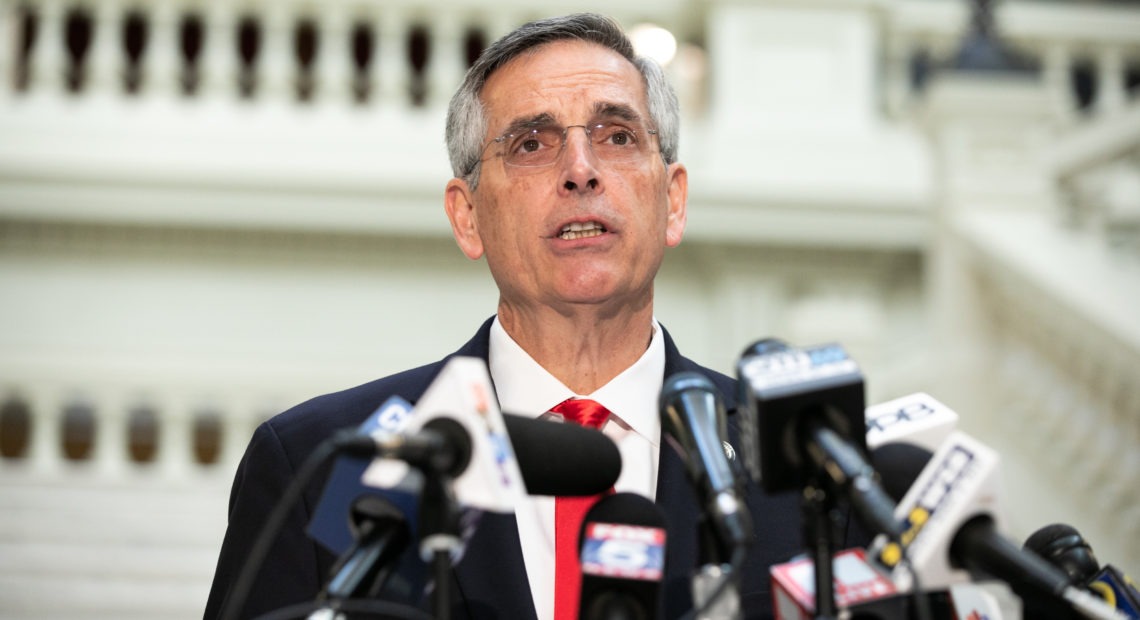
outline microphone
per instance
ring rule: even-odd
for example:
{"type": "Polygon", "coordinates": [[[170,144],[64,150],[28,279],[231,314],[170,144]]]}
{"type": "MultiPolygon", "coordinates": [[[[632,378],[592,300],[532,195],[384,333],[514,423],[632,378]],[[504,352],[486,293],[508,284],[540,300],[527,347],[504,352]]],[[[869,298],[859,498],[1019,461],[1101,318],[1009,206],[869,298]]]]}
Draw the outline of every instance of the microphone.
{"type": "Polygon", "coordinates": [[[1073,584],[1090,591],[1116,610],[1134,620],[1140,619],[1140,594],[1134,581],[1118,569],[1108,564],[1100,566],[1089,544],[1076,529],[1068,525],[1059,523],[1043,527],[1029,537],[1024,544],[1025,549],[1038,555],[1066,573],[1073,584]]]}
{"type": "Polygon", "coordinates": [[[579,537],[582,575],[579,614],[580,620],[646,620],[657,618],[662,607],[662,582],[665,570],[666,522],[661,510],[650,500],[636,493],[620,492],[603,497],[595,503],[585,515],[579,537]]]}
{"type": "Polygon", "coordinates": [[[1024,544],[1025,549],[1038,555],[1064,571],[1073,583],[1083,584],[1092,580],[1101,569],[1100,565],[1088,542],[1083,538],[1075,528],[1065,524],[1058,523],[1045,526],[1029,536],[1024,544]]]}
{"type": "MultiPolygon", "coordinates": [[[[396,483],[386,487],[365,484],[362,478],[369,464],[368,458],[378,451],[390,453],[400,450],[412,453],[410,457],[421,460],[428,449],[443,449],[440,437],[428,435],[404,436],[394,435],[404,428],[413,411],[407,400],[394,396],[385,401],[357,430],[359,438],[354,440],[356,455],[341,455],[333,466],[307,529],[308,535],[337,556],[344,553],[357,537],[354,529],[364,517],[346,520],[345,515],[354,515],[352,505],[363,498],[382,499],[392,504],[413,525],[418,517],[418,500],[423,489],[422,475],[411,469],[396,483]],[[375,433],[382,437],[382,447],[371,437],[375,433]]],[[[603,493],[612,488],[621,471],[621,457],[616,445],[602,433],[586,427],[504,414],[503,419],[527,492],[532,495],[567,496],[589,496],[603,493]]],[[[417,533],[415,526],[411,525],[410,535],[414,538],[417,533]]]]}
{"type": "Polygon", "coordinates": [[[747,507],[738,494],[738,484],[724,451],[723,443],[727,436],[727,419],[722,397],[715,385],[706,376],[693,372],[680,372],[665,379],[659,400],[663,429],[670,442],[684,455],[689,477],[704,502],[706,512],[715,524],[720,550],[718,562],[727,562],[732,549],[750,544],[752,537],[752,521],[747,507]]]}
{"type": "Polygon", "coordinates": [[[622,468],[621,455],[615,443],[599,430],[583,426],[503,413],[503,419],[528,495],[557,496],[592,496],[607,492],[615,485],[622,468]]]}
{"type": "MultiPolygon", "coordinates": [[[[1115,618],[1114,613],[1093,597],[1070,586],[1064,573],[1034,555],[1023,552],[997,531],[999,520],[997,502],[999,457],[996,452],[964,433],[955,431],[934,454],[898,505],[898,514],[905,528],[901,541],[914,571],[921,576],[925,587],[938,589],[969,581],[972,575],[991,576],[1006,582],[1014,592],[1024,600],[1050,600],[1067,610],[1074,610],[1090,618],[1115,618]]],[[[868,557],[898,583],[910,583],[910,576],[899,568],[904,550],[898,543],[879,535],[869,548],[868,557]]]]}
{"type": "Polygon", "coordinates": [[[745,456],[758,455],[758,461],[751,464],[750,469],[769,493],[800,489],[821,480],[847,496],[858,517],[869,529],[897,538],[902,532],[894,516],[894,504],[878,484],[874,471],[864,458],[867,453],[863,378],[856,364],[839,344],[829,344],[795,350],[773,338],[750,345],[738,363],[737,368],[747,427],[756,429],[755,447],[745,449],[745,456]]]}
{"type": "MultiPolygon", "coordinates": [[[[613,441],[596,429],[503,413],[502,419],[528,494],[554,496],[590,496],[602,493],[612,488],[621,471],[621,455],[613,441]]],[[[472,442],[463,425],[454,419],[439,417],[427,422],[419,432],[412,434],[378,434],[355,440],[351,449],[380,458],[392,458],[455,477],[463,472],[471,458],[472,442]]]]}
{"type": "Polygon", "coordinates": [[[368,436],[351,435],[340,444],[347,454],[385,459],[396,459],[424,471],[454,477],[464,473],[471,460],[473,446],[471,436],[459,421],[447,417],[439,417],[426,421],[419,431],[402,433],[377,431],[368,436]]]}
{"type": "MultiPolygon", "coordinates": [[[[498,407],[485,362],[479,358],[456,356],[449,359],[419,400],[403,434],[397,438],[379,437],[377,441],[382,457],[388,448],[402,450],[429,461],[438,445],[431,436],[445,429],[454,440],[461,428],[470,442],[469,466],[453,476],[451,488],[460,507],[510,514],[526,494],[522,477],[501,412],[498,407]],[[437,419],[451,419],[456,425],[435,426],[426,436],[419,432],[437,419]]],[[[396,485],[408,471],[409,463],[389,458],[377,458],[363,473],[364,484],[385,488],[396,485]]]]}

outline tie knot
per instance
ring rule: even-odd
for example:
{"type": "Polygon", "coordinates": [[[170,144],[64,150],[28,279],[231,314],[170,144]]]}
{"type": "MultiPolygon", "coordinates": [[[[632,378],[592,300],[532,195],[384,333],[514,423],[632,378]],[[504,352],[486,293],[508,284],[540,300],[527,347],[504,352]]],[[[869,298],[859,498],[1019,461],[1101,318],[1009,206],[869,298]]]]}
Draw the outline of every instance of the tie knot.
{"type": "Polygon", "coordinates": [[[586,427],[600,429],[610,415],[610,411],[596,401],[588,399],[568,399],[551,408],[552,412],[561,414],[565,420],[573,422],[586,427]]]}

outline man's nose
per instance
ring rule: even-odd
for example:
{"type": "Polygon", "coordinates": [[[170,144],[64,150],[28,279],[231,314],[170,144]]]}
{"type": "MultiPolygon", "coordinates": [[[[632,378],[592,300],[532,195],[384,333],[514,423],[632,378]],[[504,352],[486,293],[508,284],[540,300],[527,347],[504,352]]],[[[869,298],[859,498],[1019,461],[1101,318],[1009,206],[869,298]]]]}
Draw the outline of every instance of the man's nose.
{"type": "Polygon", "coordinates": [[[569,192],[595,190],[600,187],[597,158],[593,151],[588,130],[585,126],[575,125],[566,127],[561,156],[562,178],[560,179],[562,189],[569,192]],[[573,130],[582,129],[581,133],[573,130]]]}

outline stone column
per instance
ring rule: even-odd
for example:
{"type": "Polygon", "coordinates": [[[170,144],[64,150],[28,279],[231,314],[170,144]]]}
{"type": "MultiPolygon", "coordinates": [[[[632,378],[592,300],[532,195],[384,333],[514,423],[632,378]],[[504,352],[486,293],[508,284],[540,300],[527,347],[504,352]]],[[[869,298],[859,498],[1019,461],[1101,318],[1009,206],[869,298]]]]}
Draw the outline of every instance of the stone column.
{"type": "Polygon", "coordinates": [[[962,220],[976,214],[1009,210],[1045,213],[1053,204],[1052,188],[1040,159],[1041,148],[1051,132],[1050,94],[1035,74],[997,74],[990,72],[945,71],[932,77],[920,111],[935,154],[937,194],[927,265],[927,280],[931,325],[936,352],[943,365],[936,371],[939,396],[960,412],[965,428],[978,432],[988,428],[993,413],[986,409],[996,398],[987,374],[990,323],[984,312],[984,304],[976,277],[976,258],[960,229],[962,220]]]}

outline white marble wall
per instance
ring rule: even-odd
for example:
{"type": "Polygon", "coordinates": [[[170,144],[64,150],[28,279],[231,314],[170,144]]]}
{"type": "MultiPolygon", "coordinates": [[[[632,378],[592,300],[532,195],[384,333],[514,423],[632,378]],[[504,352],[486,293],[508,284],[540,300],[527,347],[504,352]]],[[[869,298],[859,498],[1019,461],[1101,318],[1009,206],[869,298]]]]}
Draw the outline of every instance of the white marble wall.
{"type": "MultiPolygon", "coordinates": [[[[483,264],[464,260],[449,237],[439,195],[449,175],[442,143],[442,103],[462,68],[460,38],[470,24],[497,34],[536,13],[516,2],[491,15],[473,4],[431,13],[415,3],[323,3],[319,12],[306,4],[151,3],[154,42],[172,43],[180,10],[201,9],[210,29],[227,29],[247,11],[271,24],[260,94],[242,100],[235,90],[235,56],[223,38],[206,36],[201,90],[189,97],[179,93],[171,47],[146,58],[139,95],[123,93],[121,59],[108,37],[126,5],[114,2],[31,2],[45,19],[82,5],[97,15],[88,91],[66,94],[60,27],[42,30],[25,87],[13,88],[20,2],[0,0],[0,315],[0,403],[22,402],[33,414],[26,453],[0,460],[0,616],[7,618],[198,617],[222,532],[230,477],[254,423],[300,400],[437,358],[460,344],[495,307],[495,291],[483,264]],[[349,97],[346,57],[319,53],[315,98],[299,102],[290,88],[289,22],[314,16],[333,41],[351,23],[369,23],[379,35],[380,62],[367,73],[375,96],[360,105],[349,97]],[[91,406],[98,424],[91,459],[75,462],[61,458],[62,410],[78,402],[91,406]],[[399,40],[421,22],[433,33],[423,106],[406,97],[412,74],[399,40]],[[133,410],[152,407],[160,421],[156,458],[143,464],[126,459],[133,410]],[[220,457],[207,465],[194,461],[197,423],[221,416],[220,457]]],[[[1126,244],[1134,201],[1137,101],[1124,80],[1140,49],[1140,13],[1125,8],[1008,1],[998,14],[1003,31],[1047,68],[1040,80],[982,84],[944,79],[922,92],[910,87],[907,62],[917,50],[946,54],[966,17],[959,2],[766,1],[657,4],[649,13],[635,6],[549,7],[543,13],[602,7],[628,24],[650,18],[678,32],[689,60],[670,67],[689,106],[681,140],[692,188],[687,240],[668,255],[658,283],[657,315],[690,356],[729,373],[746,344],[774,335],[796,344],[841,341],[866,371],[868,403],[925,390],[961,410],[964,427],[1002,450],[1015,539],[1050,521],[1067,521],[1084,531],[1104,559],[1140,574],[1140,500],[1134,490],[1140,398],[1136,392],[1140,279],[1126,244]],[[1064,76],[1087,61],[1104,86],[1082,110],[1064,76]]]]}

